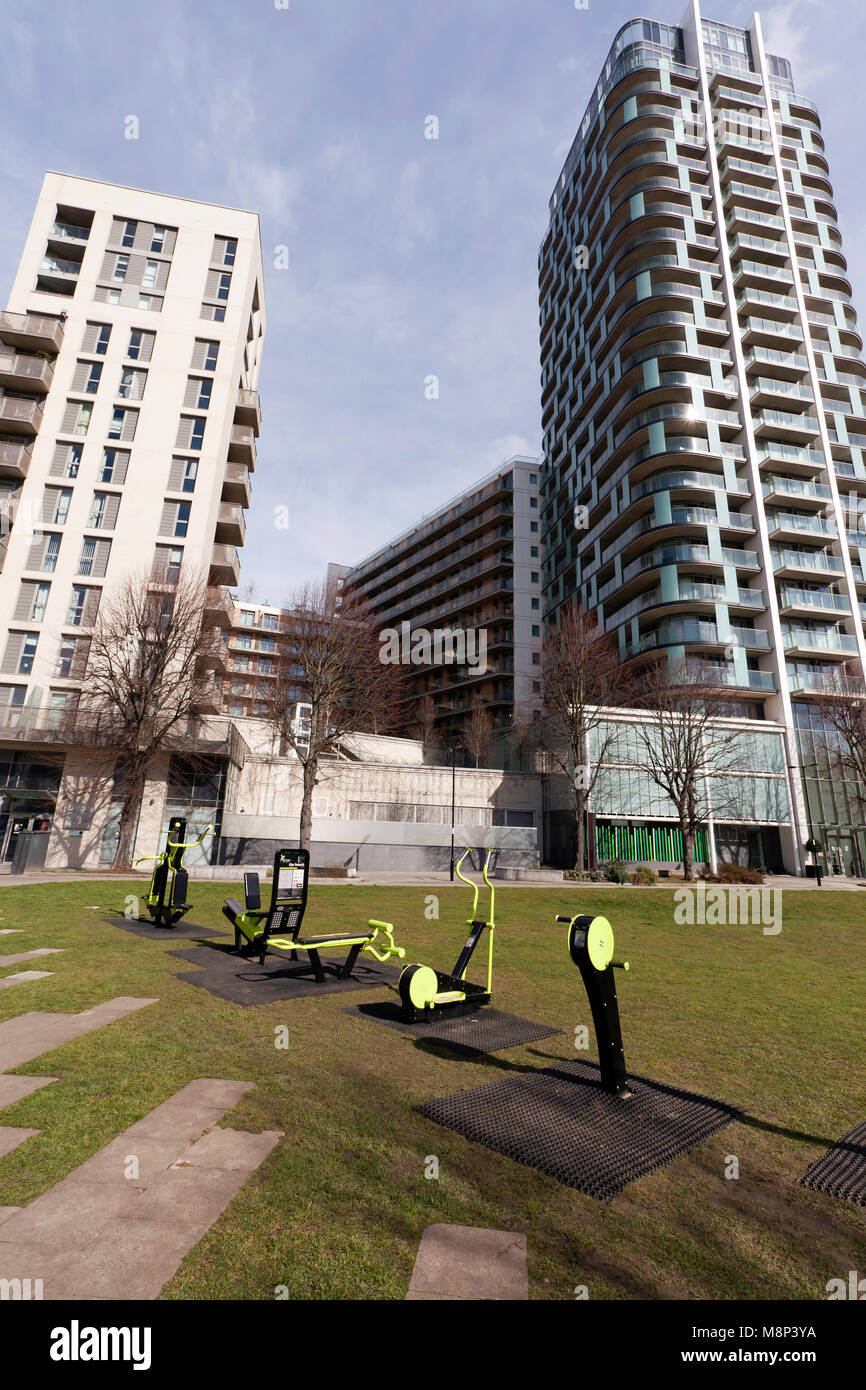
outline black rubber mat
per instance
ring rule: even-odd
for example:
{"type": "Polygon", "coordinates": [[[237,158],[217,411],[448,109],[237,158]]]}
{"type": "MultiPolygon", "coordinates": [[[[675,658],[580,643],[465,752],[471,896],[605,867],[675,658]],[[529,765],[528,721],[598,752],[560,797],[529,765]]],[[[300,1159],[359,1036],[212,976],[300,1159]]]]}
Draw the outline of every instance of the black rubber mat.
{"type": "Polygon", "coordinates": [[[799,1180],[800,1184],[828,1195],[849,1200],[866,1207],[866,1121],[845,1135],[808,1168],[806,1172],[799,1180]]]}
{"type": "Polygon", "coordinates": [[[473,1014],[422,1021],[414,1024],[403,1021],[400,1004],[387,1001],[351,1006],[343,1011],[384,1025],[416,1038],[435,1042],[466,1055],[480,1055],[494,1053],[552,1036],[563,1031],[484,1006],[473,1014]]]}
{"type": "Polygon", "coordinates": [[[356,963],[352,977],[342,981],[337,973],[345,955],[333,959],[322,955],[321,960],[326,976],[325,983],[315,982],[309,965],[303,957],[297,963],[276,955],[267,956],[263,967],[255,960],[239,956],[232,946],[220,944],[169,952],[172,956],[203,968],[177,976],[182,980],[206,990],[217,997],[245,1006],[337,993],[372,989],[396,982],[400,975],[397,968],[372,961],[368,964],[362,956],[356,963]]]}
{"type": "Polygon", "coordinates": [[[164,940],[179,939],[193,939],[226,936],[228,932],[219,932],[209,928],[197,926],[193,923],[183,919],[170,928],[156,926],[151,919],[128,919],[121,917],[113,917],[104,920],[134,935],[148,939],[164,940]]]}
{"type": "Polygon", "coordinates": [[[609,1199],[634,1180],[660,1168],[733,1121],[742,1113],[732,1106],[637,1076],[628,1077],[633,1096],[621,1100],[600,1088],[598,1065],[589,1061],[564,1061],[542,1071],[514,1076],[418,1106],[420,1114],[522,1164],[547,1174],[567,1186],[603,1201],[609,1199]]]}

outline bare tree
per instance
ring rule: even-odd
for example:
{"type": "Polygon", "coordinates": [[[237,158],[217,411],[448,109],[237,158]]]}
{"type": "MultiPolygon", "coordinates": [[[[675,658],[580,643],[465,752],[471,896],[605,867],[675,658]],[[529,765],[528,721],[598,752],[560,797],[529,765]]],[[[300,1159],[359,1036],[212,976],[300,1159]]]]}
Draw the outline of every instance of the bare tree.
{"type": "Polygon", "coordinates": [[[609,707],[626,704],[631,690],[631,679],[612,640],[601,632],[595,619],[573,600],[561,607],[556,627],[550,628],[544,636],[541,660],[545,719],[528,727],[540,741],[547,760],[566,777],[571,787],[574,824],[575,868],[584,869],[586,807],[615,735],[608,715],[609,707]]]}
{"type": "Polygon", "coordinates": [[[313,792],[323,773],[322,761],[342,753],[349,734],[363,732],[383,734],[397,731],[405,719],[403,688],[405,676],[403,668],[381,661],[380,631],[357,596],[326,582],[308,582],[292,597],[277,677],[269,696],[267,718],[281,755],[292,749],[301,766],[302,792],[299,845],[310,848],[313,792]],[[302,726],[292,713],[297,690],[302,691],[301,701],[309,707],[309,716],[302,726]]]}
{"type": "Polygon", "coordinates": [[[712,794],[712,779],[735,772],[740,731],[736,726],[717,722],[732,713],[730,688],[719,685],[713,666],[685,658],[671,664],[663,657],[643,669],[639,682],[639,703],[646,713],[644,721],[633,726],[641,752],[641,765],[674,806],[682,838],[684,878],[689,882],[694,876],[694,855],[697,830],[707,822],[712,810],[722,810],[722,802],[712,794]]]}
{"type": "Polygon", "coordinates": [[[421,742],[424,752],[424,756],[430,761],[439,754],[440,742],[437,724],[435,703],[429,694],[422,697],[417,703],[414,710],[414,716],[410,729],[414,736],[421,742]]]}
{"type": "Polygon", "coordinates": [[[91,638],[79,714],[90,741],[117,749],[119,770],[124,774],[124,789],[114,868],[130,867],[135,826],[147,777],[159,755],[167,751],[187,752],[202,715],[215,709],[213,675],[205,668],[222,638],[205,613],[207,590],[203,580],[181,574],[176,583],[159,583],[148,573],[129,573],[101,603],[91,638]]]}
{"type": "Polygon", "coordinates": [[[824,732],[823,736],[830,768],[837,770],[847,782],[852,783],[851,792],[861,810],[866,807],[866,690],[862,676],[850,665],[845,665],[833,674],[823,692],[813,700],[820,713],[824,732]]]}
{"type": "Polygon", "coordinates": [[[465,722],[463,730],[463,744],[474,760],[476,767],[486,766],[495,738],[492,716],[489,710],[477,694],[473,698],[469,715],[465,722]]]}

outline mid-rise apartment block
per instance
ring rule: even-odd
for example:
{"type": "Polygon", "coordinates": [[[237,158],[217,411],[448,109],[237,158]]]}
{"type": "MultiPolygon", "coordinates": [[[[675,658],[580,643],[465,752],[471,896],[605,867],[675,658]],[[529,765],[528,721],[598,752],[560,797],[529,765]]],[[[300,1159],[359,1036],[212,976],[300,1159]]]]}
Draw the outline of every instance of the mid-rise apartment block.
{"type": "MultiPolygon", "coordinates": [[[[4,526],[0,599],[0,740],[12,741],[19,763],[29,734],[49,732],[60,715],[74,710],[86,671],[89,636],[100,607],[125,575],[170,586],[182,572],[209,581],[216,605],[229,617],[221,589],[237,583],[261,415],[257,387],[265,326],[259,227],[257,214],[51,172],[45,177],[0,328],[0,485],[4,526]]],[[[7,827],[20,777],[9,767],[4,818],[7,827]]],[[[223,706],[219,675],[214,672],[213,712],[223,706]]]]}
{"type": "Polygon", "coordinates": [[[814,772],[815,696],[828,689],[842,664],[862,675],[866,661],[866,373],[820,120],[813,101],[798,92],[789,61],[766,51],[758,15],[743,29],[704,17],[694,0],[678,25],[636,18],[617,33],[550,201],[550,222],[539,252],[544,451],[542,494],[545,620],[555,623],[559,605],[576,595],[617,642],[624,659],[638,666],[661,653],[714,669],[741,717],[771,721],[785,732],[787,761],[802,774],[792,782],[794,841],[785,852],[790,869],[802,867],[801,846],[814,829],[851,873],[866,868],[866,841],[855,799],[814,772]]]}
{"type": "Polygon", "coordinates": [[[474,710],[488,711],[492,733],[501,734],[510,728],[516,715],[529,721],[541,711],[541,545],[539,494],[540,460],[515,456],[355,566],[342,572],[343,583],[360,596],[406,662],[416,719],[424,704],[431,714],[438,744],[460,744],[474,710]]]}

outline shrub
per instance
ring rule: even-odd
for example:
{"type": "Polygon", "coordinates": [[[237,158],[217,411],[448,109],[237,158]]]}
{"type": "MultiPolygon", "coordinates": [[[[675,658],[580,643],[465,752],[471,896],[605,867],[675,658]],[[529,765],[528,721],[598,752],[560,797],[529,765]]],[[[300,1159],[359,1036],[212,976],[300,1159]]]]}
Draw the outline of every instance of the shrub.
{"type": "Polygon", "coordinates": [[[628,882],[637,886],[643,886],[657,883],[657,875],[653,870],[645,866],[641,866],[628,875],[628,882]]]}
{"type": "Polygon", "coordinates": [[[714,875],[708,871],[702,876],[708,881],[723,884],[764,884],[764,875],[759,871],[736,864],[720,863],[718,867],[718,872],[714,875]]]}
{"type": "Polygon", "coordinates": [[[616,859],[610,861],[605,865],[604,872],[605,879],[610,882],[621,884],[625,884],[628,880],[628,872],[623,861],[616,859]]]}
{"type": "Polygon", "coordinates": [[[563,879],[569,881],[588,882],[597,883],[605,881],[605,876],[600,870],[584,870],[570,869],[563,871],[563,879]]]}

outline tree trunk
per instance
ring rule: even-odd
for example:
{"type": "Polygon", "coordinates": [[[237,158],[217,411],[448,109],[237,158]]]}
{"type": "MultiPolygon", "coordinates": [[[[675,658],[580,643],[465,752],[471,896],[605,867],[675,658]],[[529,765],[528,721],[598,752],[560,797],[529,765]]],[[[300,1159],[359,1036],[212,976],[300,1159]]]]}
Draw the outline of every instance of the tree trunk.
{"type": "Polygon", "coordinates": [[[304,764],[302,800],[300,814],[299,841],[299,848],[309,851],[311,840],[312,816],[312,798],[317,779],[317,762],[304,764]]]}
{"type": "Polygon", "coordinates": [[[585,853],[585,819],[586,797],[585,791],[578,789],[575,794],[575,843],[576,847],[575,862],[575,869],[582,873],[584,869],[585,853]]]}
{"type": "Polygon", "coordinates": [[[141,806],[146,778],[145,770],[130,775],[122,805],[117,846],[112,866],[115,870],[132,868],[131,862],[138,815],[141,806]]]}
{"type": "Polygon", "coordinates": [[[684,877],[685,881],[692,881],[694,877],[694,848],[695,834],[694,827],[686,822],[681,822],[681,830],[683,842],[683,857],[684,877]]]}

